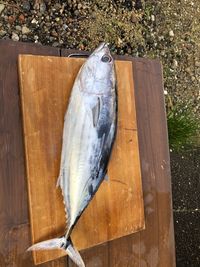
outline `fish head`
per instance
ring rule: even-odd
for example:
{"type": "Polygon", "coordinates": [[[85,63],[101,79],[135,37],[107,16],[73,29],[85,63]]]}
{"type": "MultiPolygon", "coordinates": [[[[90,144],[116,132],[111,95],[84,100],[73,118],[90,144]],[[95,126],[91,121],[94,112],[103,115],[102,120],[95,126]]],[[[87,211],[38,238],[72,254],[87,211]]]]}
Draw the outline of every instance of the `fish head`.
{"type": "Polygon", "coordinates": [[[94,75],[96,79],[103,80],[108,80],[113,73],[114,67],[114,61],[110,53],[110,51],[107,43],[101,43],[95,50],[91,55],[88,60],[91,61],[92,64],[94,69],[94,75]]]}
{"type": "Polygon", "coordinates": [[[84,65],[83,71],[85,72],[84,78],[85,85],[85,91],[90,91],[90,93],[99,94],[105,94],[115,87],[115,72],[114,61],[110,53],[109,49],[108,44],[104,43],[101,43],[94,51],[89,57],[84,65]],[[89,82],[85,82],[86,80],[89,82]]]}

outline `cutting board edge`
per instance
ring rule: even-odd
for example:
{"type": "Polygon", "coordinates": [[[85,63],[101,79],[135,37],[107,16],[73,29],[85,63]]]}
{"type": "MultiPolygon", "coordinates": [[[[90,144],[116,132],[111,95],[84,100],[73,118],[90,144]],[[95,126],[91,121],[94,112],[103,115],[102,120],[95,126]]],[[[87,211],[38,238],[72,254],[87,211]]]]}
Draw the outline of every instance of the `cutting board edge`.
{"type": "MultiPolygon", "coordinates": [[[[22,125],[24,138],[23,147],[24,145],[25,163],[26,180],[28,191],[28,211],[30,223],[31,238],[31,242],[30,246],[34,244],[34,237],[33,220],[31,204],[31,189],[30,181],[28,178],[28,172],[29,174],[28,167],[28,162],[27,158],[28,152],[28,147],[26,144],[26,140],[25,121],[25,112],[24,103],[23,98],[24,100],[23,91],[23,80],[22,75],[18,75],[20,89],[19,92],[21,103],[21,111],[23,115],[22,118],[22,125]]],[[[22,74],[22,63],[21,61],[24,56],[28,56],[26,55],[18,55],[18,70],[19,74],[21,72],[22,74]]],[[[34,263],[36,264],[37,260],[37,255],[33,250],[32,254],[34,263]]],[[[31,54],[30,56],[32,56],[31,54]]]]}
{"type": "MultiPolygon", "coordinates": [[[[143,208],[142,216],[140,216],[142,222],[143,219],[143,224],[135,231],[131,233],[126,234],[112,239],[112,238],[108,241],[101,242],[93,246],[84,249],[80,251],[82,251],[101,245],[110,241],[118,239],[123,237],[128,236],[143,230],[145,229],[144,210],[143,208]]],[[[34,235],[32,219],[30,218],[32,218],[31,213],[32,215],[31,209],[32,211],[30,197],[31,196],[30,191],[31,191],[30,186],[31,188],[29,179],[27,179],[28,190],[29,208],[29,215],[31,223],[31,233],[32,245],[34,239],[33,237],[34,235]]],[[[24,140],[26,163],[26,172],[28,177],[28,163],[27,159],[28,151],[28,146],[26,146],[27,137],[26,134],[25,123],[25,119],[23,115],[23,128],[24,140]]],[[[26,54],[28,55],[19,55],[18,66],[20,71],[21,69],[21,59],[25,57],[32,57],[47,58],[47,56],[37,56],[26,54]]],[[[33,252],[32,251],[33,255],[34,263],[37,265],[47,262],[48,262],[52,260],[40,261],[38,263],[37,257],[37,253],[33,252]]],[[[21,107],[23,113],[24,115],[24,111],[23,90],[20,89],[21,107]]],[[[21,75],[19,75],[20,88],[24,87],[23,86],[23,79],[21,75]]],[[[141,161],[140,163],[140,175],[141,189],[142,187],[141,166],[141,161]]],[[[50,56],[50,58],[57,58],[61,59],[60,57],[56,56],[50,56]]],[[[53,260],[54,260],[58,259],[64,256],[62,255],[61,255],[56,258],[52,259],[53,260]]],[[[130,59],[129,63],[133,66],[133,62],[130,59]]],[[[143,198],[141,195],[141,200],[144,207],[143,198]]],[[[127,61],[121,60],[116,60],[122,62],[124,62],[123,61],[127,63],[127,61]]],[[[133,83],[133,93],[134,91],[134,81],[133,83]]],[[[136,129],[134,130],[137,130],[137,121],[136,124],[136,129]]],[[[138,132],[137,134],[137,142],[138,140],[138,132]]],[[[139,155],[139,160],[140,158],[140,153],[139,155]]],[[[135,99],[134,97],[134,101],[135,103],[135,99]]],[[[139,141],[138,144],[139,146],[139,141]]]]}

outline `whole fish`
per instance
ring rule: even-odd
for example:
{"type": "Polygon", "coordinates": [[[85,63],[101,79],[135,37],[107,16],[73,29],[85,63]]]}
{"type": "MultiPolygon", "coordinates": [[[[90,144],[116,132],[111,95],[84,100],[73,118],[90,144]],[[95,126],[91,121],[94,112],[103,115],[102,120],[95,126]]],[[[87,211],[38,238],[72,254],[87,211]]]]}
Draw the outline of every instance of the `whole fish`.
{"type": "Polygon", "coordinates": [[[115,72],[114,61],[111,55],[107,44],[102,43],[89,57],[80,69],[73,86],[67,111],[65,115],[63,137],[60,172],[57,185],[61,187],[65,206],[67,222],[67,230],[66,235],[60,238],[56,238],[38,243],[29,248],[29,250],[54,249],[64,249],[72,260],[80,267],[84,267],[85,265],[79,253],[70,239],[70,235],[75,225],[83,212],[90,202],[106,175],[108,163],[116,133],[117,115],[116,79],[115,72]]]}

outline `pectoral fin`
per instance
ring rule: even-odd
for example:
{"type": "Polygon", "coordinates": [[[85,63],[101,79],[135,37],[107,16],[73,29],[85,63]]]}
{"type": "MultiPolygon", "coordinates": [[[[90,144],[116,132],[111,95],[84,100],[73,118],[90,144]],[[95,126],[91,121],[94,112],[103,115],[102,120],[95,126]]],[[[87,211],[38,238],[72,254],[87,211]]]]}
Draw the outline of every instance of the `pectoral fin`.
{"type": "Polygon", "coordinates": [[[93,125],[95,127],[96,127],[99,119],[100,109],[100,99],[101,98],[97,97],[97,101],[96,103],[92,108],[93,125]]]}

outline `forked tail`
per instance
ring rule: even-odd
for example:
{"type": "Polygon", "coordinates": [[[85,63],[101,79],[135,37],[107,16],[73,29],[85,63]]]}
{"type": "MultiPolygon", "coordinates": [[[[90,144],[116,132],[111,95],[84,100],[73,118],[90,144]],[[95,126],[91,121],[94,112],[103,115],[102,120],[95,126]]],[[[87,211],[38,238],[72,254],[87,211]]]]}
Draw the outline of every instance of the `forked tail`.
{"type": "Polygon", "coordinates": [[[65,236],[64,236],[60,238],[56,238],[52,239],[37,243],[28,248],[28,251],[44,250],[59,249],[65,250],[68,255],[75,264],[77,264],[78,267],[85,267],[85,265],[77,249],[74,247],[70,237],[67,240],[65,236]]]}

